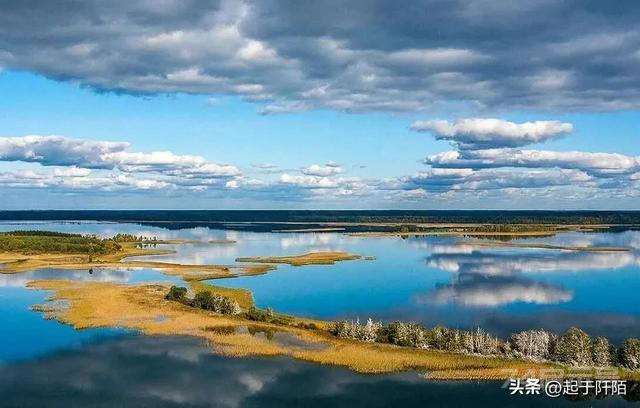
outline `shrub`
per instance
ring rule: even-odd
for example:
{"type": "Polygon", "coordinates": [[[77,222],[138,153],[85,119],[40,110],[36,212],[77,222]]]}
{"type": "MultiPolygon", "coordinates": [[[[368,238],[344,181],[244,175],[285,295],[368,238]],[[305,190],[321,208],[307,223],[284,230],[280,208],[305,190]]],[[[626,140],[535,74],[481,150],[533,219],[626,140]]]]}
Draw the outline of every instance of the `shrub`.
{"type": "Polygon", "coordinates": [[[244,317],[250,320],[270,323],[282,325],[288,325],[293,319],[289,316],[277,314],[270,308],[263,310],[256,308],[253,306],[245,313],[244,317]]]}
{"type": "Polygon", "coordinates": [[[591,340],[588,334],[578,328],[572,327],[563,335],[558,338],[555,351],[555,358],[559,361],[576,366],[587,366],[592,364],[592,351],[591,340]]]}
{"type": "Polygon", "coordinates": [[[192,302],[192,306],[222,314],[235,315],[241,313],[241,308],[237,302],[227,297],[214,294],[208,291],[203,291],[196,294],[192,302]]]}
{"type": "Polygon", "coordinates": [[[634,338],[630,338],[625,341],[620,351],[620,359],[621,364],[625,367],[632,370],[636,370],[640,369],[640,339],[634,338]]]}
{"type": "Polygon", "coordinates": [[[172,286],[167,294],[166,293],[165,299],[183,302],[185,300],[187,292],[187,288],[183,287],[172,286]]]}

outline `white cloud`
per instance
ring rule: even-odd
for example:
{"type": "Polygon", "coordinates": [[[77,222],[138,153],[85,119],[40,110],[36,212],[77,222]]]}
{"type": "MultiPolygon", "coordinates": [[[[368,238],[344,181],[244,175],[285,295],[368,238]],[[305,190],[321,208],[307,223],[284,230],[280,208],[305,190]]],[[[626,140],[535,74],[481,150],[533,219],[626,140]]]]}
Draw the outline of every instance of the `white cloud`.
{"type": "Polygon", "coordinates": [[[578,169],[590,174],[602,176],[633,173],[640,170],[640,157],[629,156],[617,153],[599,153],[575,151],[522,150],[518,149],[483,149],[472,151],[449,151],[429,156],[425,159],[425,163],[435,167],[448,168],[472,168],[476,169],[497,167],[548,168],[578,169]]]}
{"type": "Polygon", "coordinates": [[[0,137],[0,161],[18,161],[39,163],[43,165],[74,166],[89,168],[113,168],[113,163],[105,162],[102,156],[123,151],[129,147],[130,143],[97,141],[82,139],[74,139],[61,136],[54,136],[31,135],[20,137],[0,137]]]}
{"type": "Polygon", "coordinates": [[[292,175],[285,173],[280,176],[280,182],[287,184],[291,184],[296,185],[301,187],[314,188],[336,188],[339,184],[338,180],[327,177],[308,175],[292,175]]]}
{"type": "Polygon", "coordinates": [[[91,174],[91,170],[89,169],[73,167],[67,168],[58,168],[54,169],[53,175],[57,177],[85,177],[91,174]]]}
{"type": "MultiPolygon", "coordinates": [[[[155,172],[170,175],[190,177],[231,177],[240,175],[239,169],[234,166],[209,162],[203,156],[189,155],[178,155],[168,151],[159,151],[147,153],[128,151],[131,144],[122,142],[95,141],[84,139],[76,139],[59,136],[48,136],[33,135],[21,137],[0,137],[0,161],[17,161],[38,163],[44,166],[72,166],[75,170],[68,169],[66,175],[72,175],[68,172],[75,172],[75,177],[89,169],[105,169],[110,170],[117,169],[124,172],[155,172]]],[[[60,177],[64,174],[58,169],[60,177]]]]}
{"type": "Polygon", "coordinates": [[[285,113],[298,113],[308,111],[312,107],[304,102],[298,101],[293,101],[289,102],[274,103],[268,104],[258,109],[258,113],[262,115],[287,114],[285,113]]]}
{"type": "MultiPolygon", "coordinates": [[[[226,181],[241,177],[241,172],[236,166],[210,162],[200,155],[180,155],[167,151],[159,151],[146,153],[130,151],[130,143],[67,138],[62,136],[48,136],[32,135],[21,137],[0,137],[0,161],[11,161],[40,164],[45,169],[50,166],[57,166],[50,172],[21,171],[4,173],[0,179],[2,185],[14,187],[47,187],[63,189],[93,189],[107,191],[122,189],[143,190],[158,190],[184,187],[193,190],[223,187],[226,181]]],[[[234,182],[227,186],[233,188],[234,182]]]]}
{"type": "Polygon", "coordinates": [[[470,118],[462,119],[452,122],[445,120],[416,121],[411,126],[412,130],[422,132],[432,132],[438,140],[448,140],[458,143],[462,148],[515,147],[550,140],[573,131],[573,124],[556,121],[540,121],[516,123],[499,119],[470,118]]]}
{"type": "Polygon", "coordinates": [[[320,176],[324,177],[341,173],[342,169],[339,164],[333,163],[328,163],[324,166],[314,164],[301,170],[303,174],[308,175],[316,176],[320,176]]]}

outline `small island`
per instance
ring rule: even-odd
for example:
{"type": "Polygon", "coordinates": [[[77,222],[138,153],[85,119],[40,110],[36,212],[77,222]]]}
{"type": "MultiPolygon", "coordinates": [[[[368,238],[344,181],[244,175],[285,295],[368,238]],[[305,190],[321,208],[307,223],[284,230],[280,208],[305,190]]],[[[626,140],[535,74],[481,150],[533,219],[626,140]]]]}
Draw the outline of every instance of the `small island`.
{"type": "Polygon", "coordinates": [[[245,257],[237,258],[236,262],[269,263],[283,263],[295,266],[300,266],[318,264],[324,265],[333,264],[337,262],[343,261],[363,259],[370,259],[370,257],[363,257],[359,255],[353,255],[346,252],[311,252],[302,255],[275,257],[245,257]]]}
{"type": "Polygon", "coordinates": [[[245,275],[253,275],[265,273],[276,268],[269,265],[191,265],[154,261],[138,261],[127,259],[138,256],[163,255],[175,253],[174,249],[157,249],[155,245],[164,243],[176,245],[193,242],[184,240],[163,241],[141,236],[137,237],[129,234],[118,234],[110,238],[103,238],[93,235],[85,235],[46,231],[23,231],[0,232],[0,273],[6,274],[24,272],[40,268],[83,269],[115,267],[116,268],[157,268],[168,274],[177,275],[188,281],[212,279],[245,275]]]}

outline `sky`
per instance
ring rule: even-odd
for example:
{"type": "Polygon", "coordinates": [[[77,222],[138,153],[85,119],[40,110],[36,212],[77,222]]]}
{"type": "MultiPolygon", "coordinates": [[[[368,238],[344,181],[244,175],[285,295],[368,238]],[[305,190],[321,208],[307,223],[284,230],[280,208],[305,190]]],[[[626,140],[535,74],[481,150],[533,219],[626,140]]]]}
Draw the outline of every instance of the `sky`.
{"type": "Polygon", "coordinates": [[[609,2],[585,0],[517,2],[499,0],[351,1],[134,0],[122,1],[0,1],[0,205],[0,209],[584,209],[640,209],[640,25],[640,5],[634,1],[609,2]]]}

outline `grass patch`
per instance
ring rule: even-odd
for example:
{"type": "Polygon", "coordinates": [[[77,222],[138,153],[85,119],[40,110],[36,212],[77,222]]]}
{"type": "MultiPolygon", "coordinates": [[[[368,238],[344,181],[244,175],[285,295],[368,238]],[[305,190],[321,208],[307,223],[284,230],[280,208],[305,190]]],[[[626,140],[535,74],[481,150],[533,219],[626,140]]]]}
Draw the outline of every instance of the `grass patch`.
{"type": "Polygon", "coordinates": [[[317,264],[333,264],[337,262],[342,261],[362,259],[362,257],[358,255],[353,255],[346,252],[312,252],[301,255],[276,257],[249,257],[237,258],[236,262],[274,263],[283,263],[295,266],[299,266],[317,264]]]}

